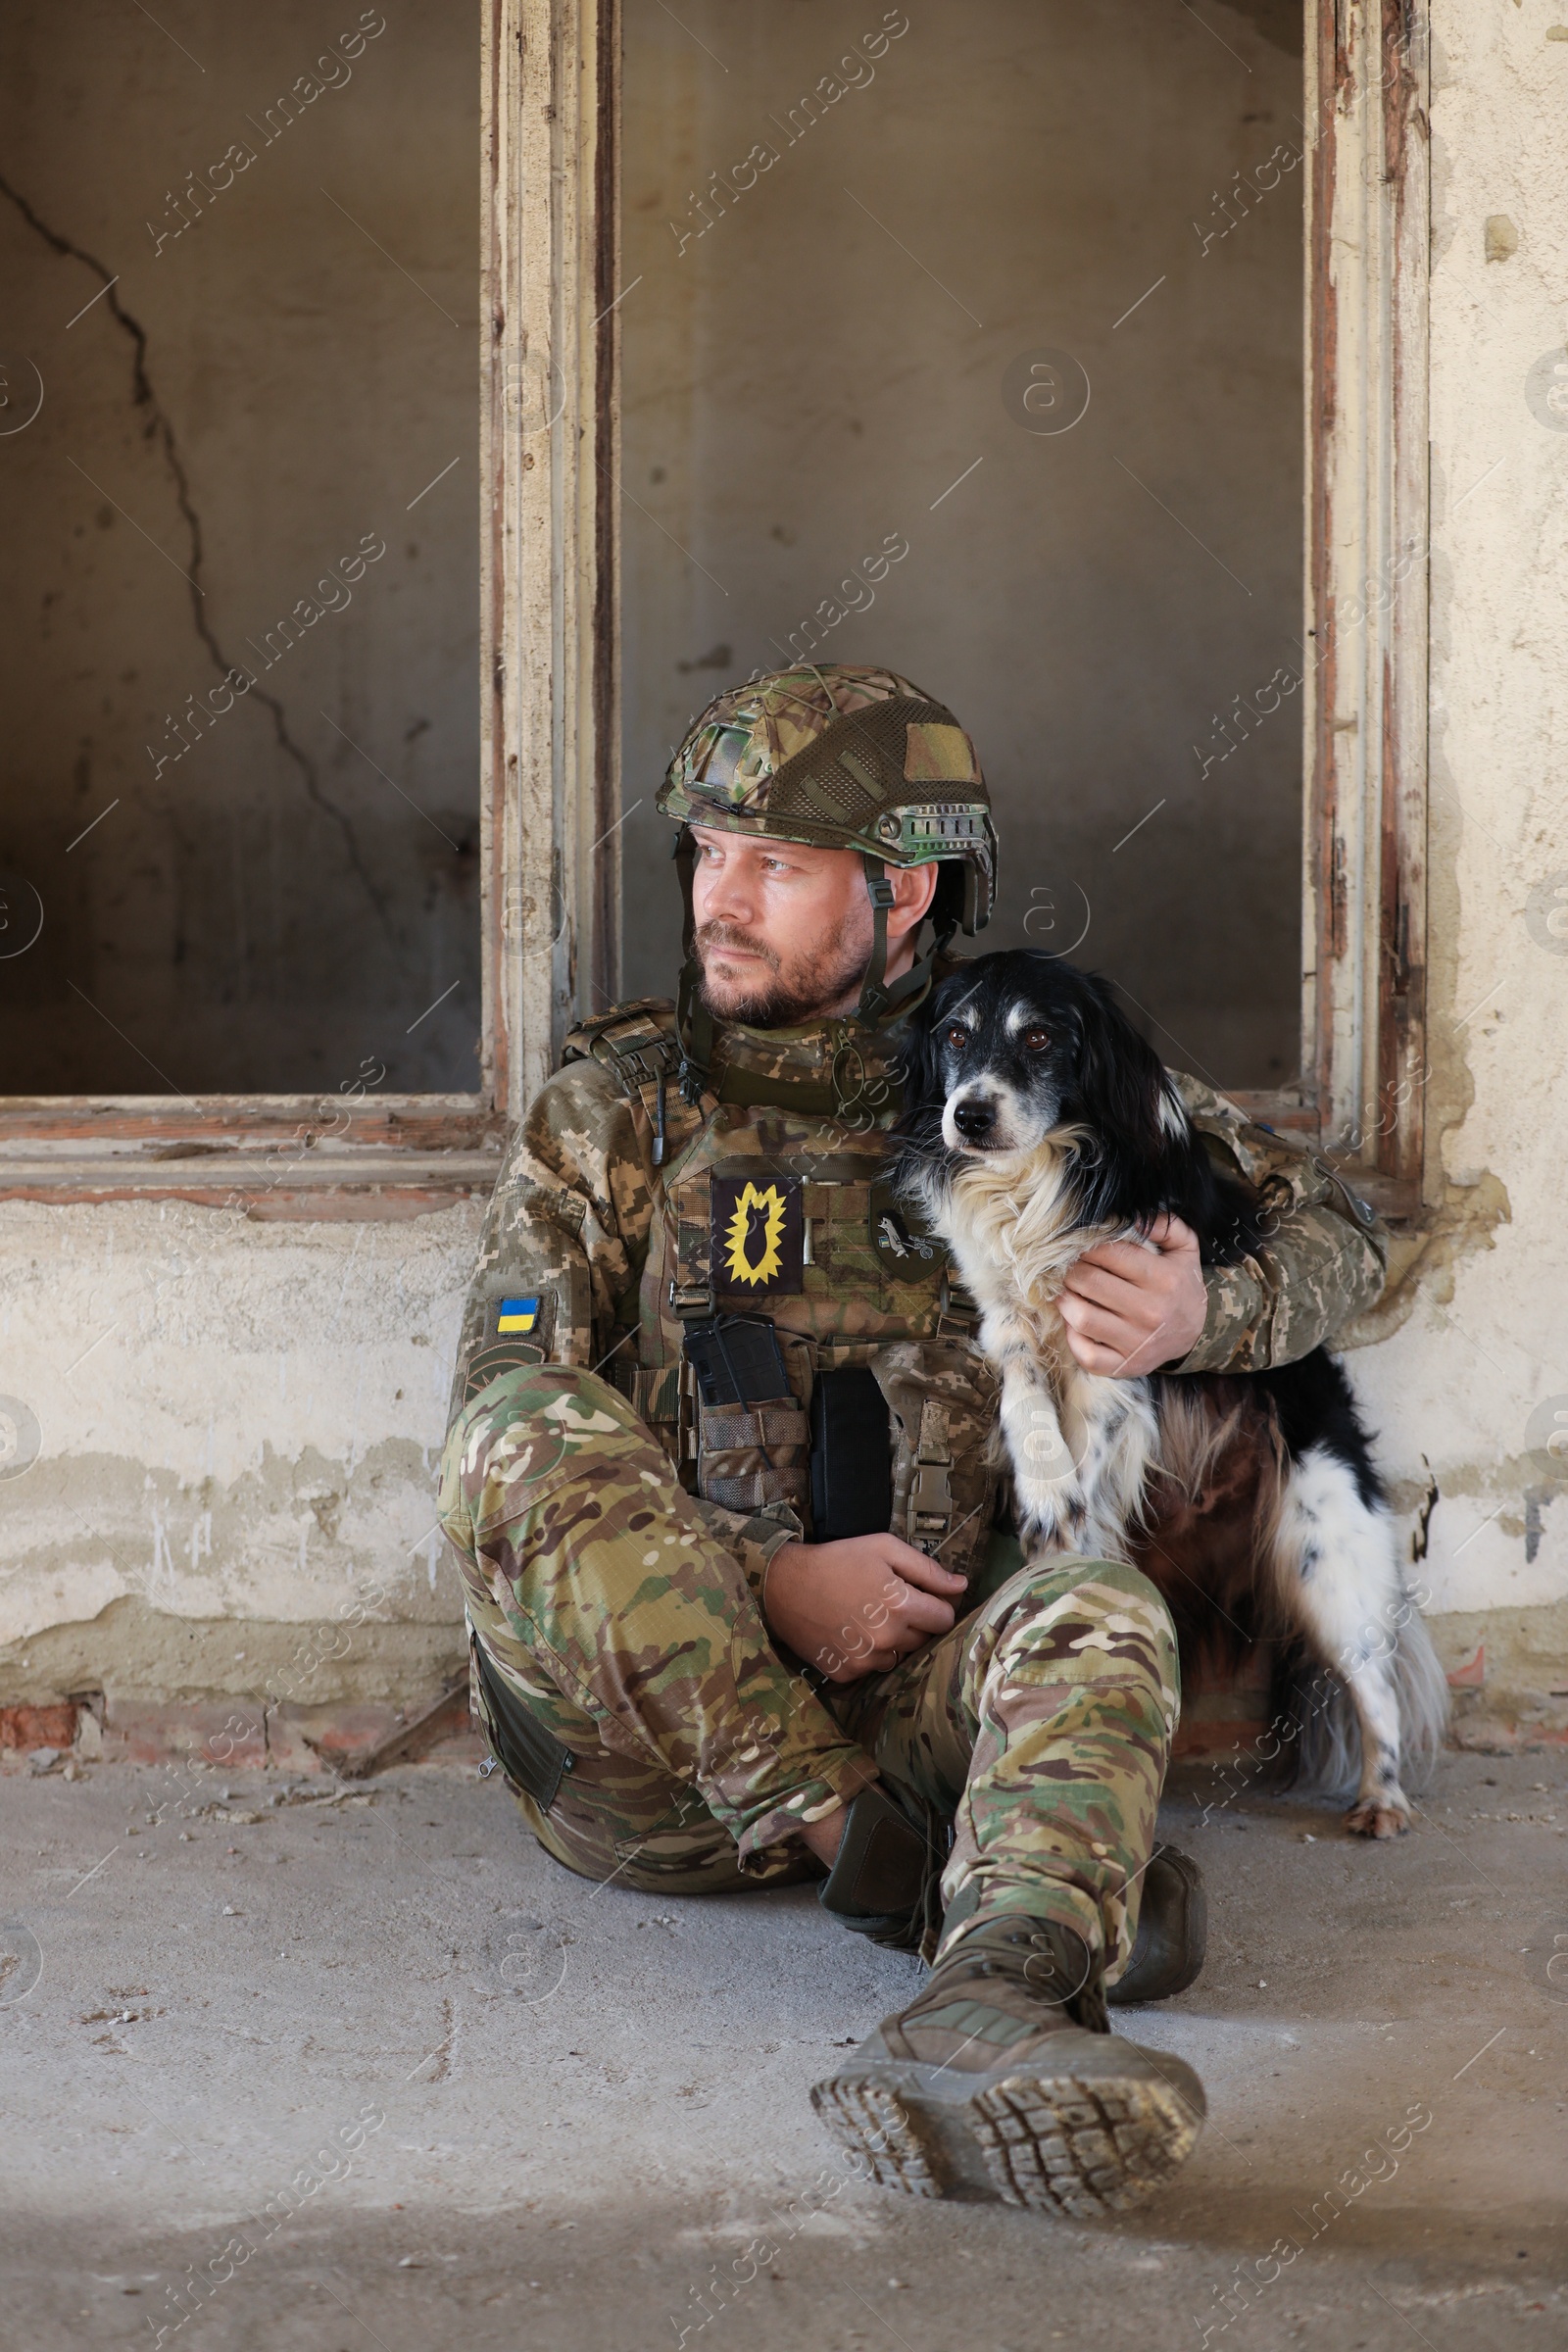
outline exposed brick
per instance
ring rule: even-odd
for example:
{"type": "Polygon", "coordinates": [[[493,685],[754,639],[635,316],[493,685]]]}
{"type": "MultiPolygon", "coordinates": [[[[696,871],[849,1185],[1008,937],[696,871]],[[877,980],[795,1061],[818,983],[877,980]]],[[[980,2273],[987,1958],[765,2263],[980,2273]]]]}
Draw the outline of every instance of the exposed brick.
{"type": "MultiPolygon", "coordinates": [[[[329,1772],[340,1759],[369,1749],[420,1713],[420,1701],[399,1710],[388,1703],[264,1708],[259,1702],[242,1699],[164,1703],[111,1701],[105,1707],[101,1733],[103,1760],[160,1764],[183,1759],[219,1773],[270,1767],[294,1775],[329,1772]]],[[[443,1726],[437,1753],[446,1761],[482,1759],[484,1744],[468,1730],[464,1707],[454,1698],[452,1734],[443,1726]]],[[[72,1746],[75,1708],[64,1709],[8,1710],[9,1714],[33,1714],[49,1725],[59,1716],[72,1718],[21,1742],[6,1737],[6,1744],[72,1746]]]]}
{"type": "Polygon", "coordinates": [[[49,1747],[66,1750],[74,1745],[76,1733],[77,1706],[74,1700],[54,1704],[36,1705],[20,1704],[0,1706],[0,1748],[24,1751],[49,1747]]]}
{"type": "Polygon", "coordinates": [[[405,1715],[391,1705],[364,1703],[309,1707],[285,1704],[274,1707],[269,1714],[268,1732],[270,1760],[286,1771],[308,1773],[329,1769],[324,1759],[337,1757],[373,1745],[400,1727],[405,1715]]]}
{"type": "Polygon", "coordinates": [[[218,1771],[260,1768],[269,1760],[261,1705],[245,1701],[187,1702],[162,1705],[110,1700],[106,1706],[102,1735],[104,1759],[156,1763],[183,1757],[218,1771]]]}

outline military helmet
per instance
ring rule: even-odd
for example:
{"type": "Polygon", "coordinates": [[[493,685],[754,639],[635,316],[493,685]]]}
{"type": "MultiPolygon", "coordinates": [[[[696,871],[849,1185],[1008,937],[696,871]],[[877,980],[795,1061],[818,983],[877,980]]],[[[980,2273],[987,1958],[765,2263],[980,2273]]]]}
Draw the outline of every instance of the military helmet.
{"type": "Polygon", "coordinates": [[[988,794],[974,746],[951,710],[891,670],[843,663],[802,664],[762,675],[717,696],[697,718],[671,762],[655,805],[674,820],[822,847],[856,849],[868,860],[903,867],[944,863],[932,916],[940,937],[977,932],[989,918],[995,890],[996,843],[988,794]]]}

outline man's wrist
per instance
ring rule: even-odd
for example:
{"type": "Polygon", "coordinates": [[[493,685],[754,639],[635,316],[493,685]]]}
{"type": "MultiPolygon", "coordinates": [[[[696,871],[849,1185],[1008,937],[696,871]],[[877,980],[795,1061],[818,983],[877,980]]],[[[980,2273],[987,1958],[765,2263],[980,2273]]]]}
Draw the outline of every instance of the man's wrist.
{"type": "Polygon", "coordinates": [[[1248,1258],[1233,1266],[1204,1268],[1206,1306],[1203,1322],[1195,1340],[1183,1354],[1160,1368],[1173,1374],[1223,1371],[1231,1367],[1263,1303],[1262,1274],[1253,1261],[1248,1258]]]}
{"type": "Polygon", "coordinates": [[[767,1611],[767,1593],[770,1577],[781,1553],[793,1547],[805,1548],[797,1522],[796,1527],[782,1526],[776,1535],[763,1539],[757,1546],[760,1563],[760,1570],[757,1587],[757,1602],[764,1622],[772,1630],[767,1611]]]}

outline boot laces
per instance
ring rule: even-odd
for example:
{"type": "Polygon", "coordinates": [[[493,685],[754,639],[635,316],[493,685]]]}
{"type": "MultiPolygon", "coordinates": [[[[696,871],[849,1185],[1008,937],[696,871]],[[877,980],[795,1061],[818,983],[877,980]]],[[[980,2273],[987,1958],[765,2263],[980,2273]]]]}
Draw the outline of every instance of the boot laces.
{"type": "Polygon", "coordinates": [[[937,1962],[927,1985],[904,2013],[906,2018],[948,2004],[962,1986],[986,1983],[1004,1996],[1002,2005],[1013,2009],[1021,1996],[1031,2011],[1055,2005],[1073,2022],[1092,2032],[1109,2032],[1101,1967],[1081,1937],[1055,1921],[1014,1912],[983,1922],[968,1930],[937,1962]]]}

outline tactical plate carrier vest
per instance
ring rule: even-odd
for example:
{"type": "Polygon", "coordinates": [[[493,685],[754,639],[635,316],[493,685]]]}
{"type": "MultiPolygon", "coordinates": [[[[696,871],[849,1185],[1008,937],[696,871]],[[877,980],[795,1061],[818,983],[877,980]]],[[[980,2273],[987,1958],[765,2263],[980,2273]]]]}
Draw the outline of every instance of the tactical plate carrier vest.
{"type": "Polygon", "coordinates": [[[579,1025],[567,1039],[566,1059],[592,1055],[628,1099],[641,1100],[653,1137],[653,1224],[639,1288],[617,1305],[619,1340],[605,1369],[670,1456],[687,1490],[739,1513],[788,1503],[810,1540],[874,1531],[865,1516],[966,1576],[984,1560],[1003,1489],[1004,1467],[996,1440],[998,1381],[975,1342],[976,1309],[959,1288],[944,1245],[917,1225],[889,1183],[899,1093],[894,1057],[858,1024],[833,1019],[791,1033],[720,1028],[709,1088],[694,1105],[680,1101],[673,1082],[679,1055],[672,1005],[645,999],[579,1025]]]}

